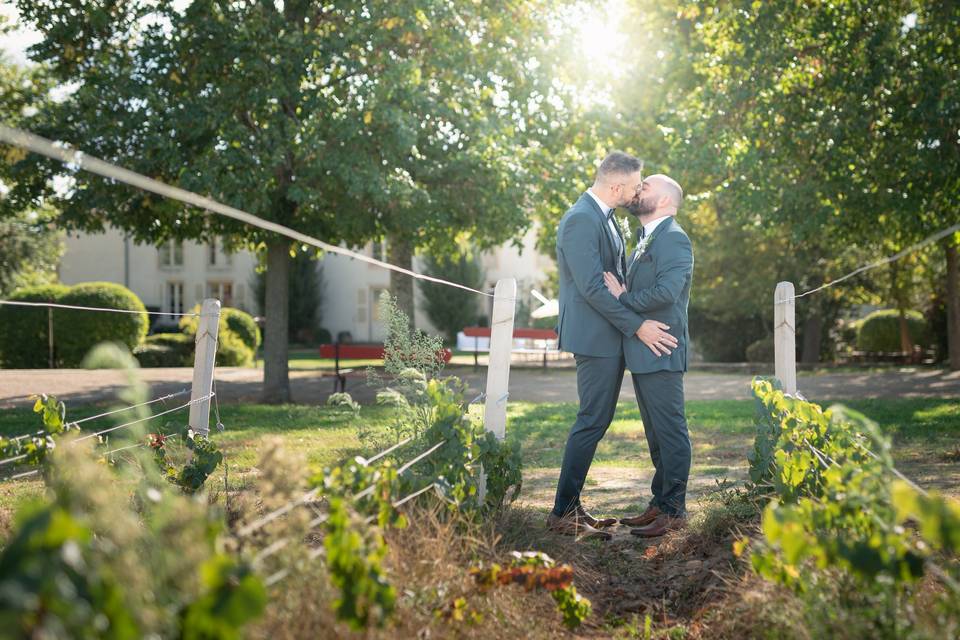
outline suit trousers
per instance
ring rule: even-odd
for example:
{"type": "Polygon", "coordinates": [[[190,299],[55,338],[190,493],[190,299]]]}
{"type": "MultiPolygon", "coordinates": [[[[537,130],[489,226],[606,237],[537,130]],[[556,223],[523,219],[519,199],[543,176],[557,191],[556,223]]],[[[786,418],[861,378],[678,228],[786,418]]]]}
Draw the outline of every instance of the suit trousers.
{"type": "Polygon", "coordinates": [[[691,463],[692,451],[684,409],[683,372],[659,371],[651,373],[632,373],[633,384],[655,473],[651,485],[652,498],[649,504],[670,515],[686,515],[686,491],[691,463]]]}
{"type": "Polygon", "coordinates": [[[562,516],[580,504],[580,495],[597,447],[613,419],[623,380],[625,363],[623,356],[599,357],[576,355],[579,408],[576,420],[568,435],[553,511],[555,515],[562,516]]]}

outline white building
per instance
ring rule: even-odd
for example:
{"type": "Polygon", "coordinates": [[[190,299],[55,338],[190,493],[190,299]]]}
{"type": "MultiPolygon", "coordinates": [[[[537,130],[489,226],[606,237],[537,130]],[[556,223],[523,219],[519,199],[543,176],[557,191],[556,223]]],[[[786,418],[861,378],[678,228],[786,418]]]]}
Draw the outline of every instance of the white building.
{"type": "MultiPolygon", "coordinates": [[[[206,297],[216,297],[226,306],[237,307],[255,315],[261,315],[252,284],[258,262],[255,254],[249,251],[226,253],[217,245],[170,241],[160,247],[135,243],[118,230],[111,229],[101,234],[72,233],[67,236],[65,252],[58,273],[64,285],[90,281],[108,281],[122,284],[137,293],[149,310],[176,313],[188,311],[206,297]]],[[[321,326],[329,330],[334,338],[341,332],[349,332],[355,342],[382,341],[385,331],[379,318],[377,302],[381,293],[389,289],[390,272],[379,267],[339,255],[327,254],[319,263],[323,270],[323,291],[321,307],[321,326]]],[[[517,277],[521,292],[528,295],[529,288],[543,282],[554,261],[535,250],[535,231],[531,230],[524,236],[521,250],[509,244],[485,253],[481,258],[487,289],[492,290],[497,280],[504,277],[517,277]]],[[[430,332],[436,331],[423,311],[419,287],[415,285],[416,307],[416,326],[430,332]]],[[[492,299],[478,297],[478,308],[489,318],[492,299]]],[[[382,248],[370,243],[359,252],[381,258],[382,248]]],[[[414,270],[422,271],[422,259],[414,260],[414,270]]]]}

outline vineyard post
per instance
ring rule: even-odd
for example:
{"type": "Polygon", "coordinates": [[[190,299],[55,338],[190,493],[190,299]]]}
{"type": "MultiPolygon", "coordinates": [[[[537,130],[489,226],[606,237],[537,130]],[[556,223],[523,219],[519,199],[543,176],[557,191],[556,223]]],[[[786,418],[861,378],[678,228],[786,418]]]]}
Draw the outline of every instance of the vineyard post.
{"type": "MultiPolygon", "coordinates": [[[[498,440],[505,439],[507,401],[512,348],[517,284],[514,278],[499,279],[495,288],[495,295],[491,321],[491,333],[484,416],[484,425],[486,430],[494,433],[498,440]]],[[[481,474],[480,499],[485,498],[485,475],[481,474]]]]}
{"type": "Polygon", "coordinates": [[[189,424],[192,430],[199,435],[208,436],[209,428],[210,395],[212,388],[221,306],[218,299],[208,299],[203,300],[195,341],[195,357],[189,417],[189,424]]]}
{"type": "Polygon", "coordinates": [[[795,396],[797,392],[796,353],[795,290],[792,282],[779,282],[775,291],[774,318],[775,365],[775,374],[783,386],[784,393],[795,396]]]}

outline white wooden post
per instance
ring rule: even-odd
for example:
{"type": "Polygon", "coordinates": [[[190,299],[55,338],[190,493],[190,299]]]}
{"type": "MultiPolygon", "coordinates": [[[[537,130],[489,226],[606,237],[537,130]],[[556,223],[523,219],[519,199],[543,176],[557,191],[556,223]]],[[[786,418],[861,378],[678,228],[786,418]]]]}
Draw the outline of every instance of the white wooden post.
{"type": "MultiPolygon", "coordinates": [[[[205,299],[202,304],[195,342],[195,358],[192,387],[191,400],[196,401],[211,394],[217,345],[221,305],[218,299],[205,299]]],[[[208,436],[209,426],[210,397],[204,400],[190,404],[189,425],[197,435],[208,436]]]]}
{"type": "Polygon", "coordinates": [[[487,431],[492,431],[499,440],[505,439],[506,413],[512,346],[517,285],[515,278],[506,278],[498,281],[495,290],[495,296],[491,322],[491,333],[487,379],[485,409],[485,427],[487,431]]]}
{"type": "MultiPolygon", "coordinates": [[[[517,286],[515,278],[508,278],[497,281],[491,321],[491,336],[490,340],[484,418],[485,429],[492,432],[501,442],[505,436],[509,378],[513,340],[513,332],[517,286]]],[[[486,493],[486,475],[481,466],[481,474],[479,486],[479,500],[483,503],[486,493]]]]}
{"type": "Polygon", "coordinates": [[[791,395],[797,395],[796,350],[795,291],[793,283],[789,282],[779,282],[775,290],[774,329],[775,353],[775,374],[782,384],[785,393],[791,395]]]}

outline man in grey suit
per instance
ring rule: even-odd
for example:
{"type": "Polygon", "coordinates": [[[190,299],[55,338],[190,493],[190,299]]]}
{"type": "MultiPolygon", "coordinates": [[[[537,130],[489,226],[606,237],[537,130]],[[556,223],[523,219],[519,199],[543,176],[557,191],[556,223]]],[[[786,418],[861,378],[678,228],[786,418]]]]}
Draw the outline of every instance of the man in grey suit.
{"type": "Polygon", "coordinates": [[[675,219],[682,200],[682,188],[666,175],[652,175],[645,180],[635,201],[626,207],[643,225],[638,233],[638,245],[629,259],[625,286],[613,271],[604,272],[605,283],[610,293],[628,310],[668,324],[678,339],[678,345],[669,355],[655,355],[637,339],[624,338],[624,351],[627,368],[631,371],[634,387],[655,472],[651,486],[652,498],[646,510],[639,516],[621,519],[620,523],[635,527],[630,533],[643,537],[656,537],[686,525],[685,495],[691,461],[691,449],[684,409],[683,376],[687,368],[689,336],[688,325],[688,308],[694,261],[690,240],[675,219]]]}
{"type": "Polygon", "coordinates": [[[626,273],[624,238],[612,211],[633,201],[642,182],[640,161],[625,153],[613,152],[604,159],[597,171],[595,182],[563,217],[558,228],[557,257],[559,276],[559,348],[575,355],[580,406],[576,420],[569,433],[559,479],[553,512],[548,516],[547,527],[557,532],[582,537],[610,538],[610,534],[602,529],[617,522],[611,518],[599,520],[587,513],[580,503],[580,494],[597,446],[612,421],[624,374],[624,340],[644,342],[653,353],[667,353],[678,341],[667,332],[668,326],[630,310],[610,295],[604,284],[604,272],[614,273],[622,281],[626,273]]]}

